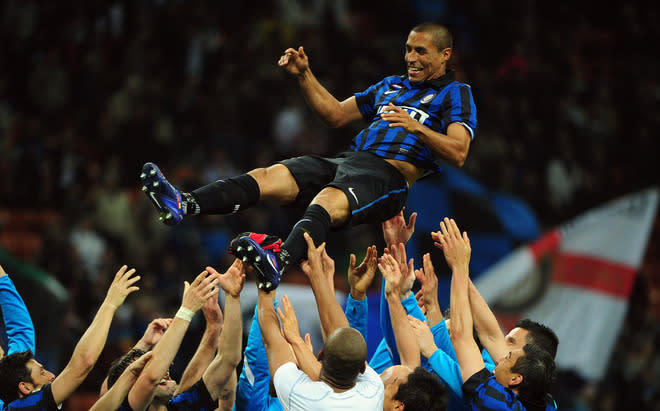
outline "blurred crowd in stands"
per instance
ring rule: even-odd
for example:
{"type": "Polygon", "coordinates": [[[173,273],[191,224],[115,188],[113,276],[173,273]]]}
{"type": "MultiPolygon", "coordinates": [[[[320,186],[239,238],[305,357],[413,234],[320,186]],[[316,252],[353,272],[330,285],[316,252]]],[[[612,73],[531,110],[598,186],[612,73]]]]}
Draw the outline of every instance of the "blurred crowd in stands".
{"type": "MultiPolygon", "coordinates": [[[[161,225],[140,190],[138,175],[144,161],[155,161],[180,188],[190,188],[303,153],[332,154],[347,148],[357,129],[327,130],[308,109],[296,83],[275,63],[285,48],[303,45],[316,75],[338,98],[345,98],[388,75],[404,73],[404,44],[407,33],[418,22],[432,20],[447,24],[455,34],[451,64],[460,80],[471,84],[478,110],[479,127],[464,169],[489,187],[520,197],[534,209],[543,227],[548,229],[591,207],[658,182],[658,146],[655,134],[660,127],[660,81],[657,55],[648,50],[660,37],[658,4],[647,0],[607,5],[591,0],[569,2],[457,0],[341,0],[233,2],[166,0],[107,0],[42,2],[35,0],[4,0],[0,6],[0,242],[22,259],[54,275],[68,290],[71,297],[61,320],[60,346],[69,353],[103,297],[110,277],[122,263],[137,267],[142,276],[141,297],[125,305],[109,341],[116,349],[108,358],[132,345],[149,321],[179,301],[183,279],[193,278],[208,263],[227,267],[226,242],[241,231],[265,232],[285,236],[298,212],[264,205],[230,217],[203,217],[171,229],[161,225]]],[[[648,288],[643,274],[606,380],[592,385],[569,373],[559,379],[572,382],[556,396],[561,408],[578,410],[651,409],[660,389],[660,319],[650,314],[648,288]]],[[[349,232],[335,234],[330,250],[346,254],[362,247],[349,232]]],[[[97,388],[102,374],[88,385],[97,388]]]]}

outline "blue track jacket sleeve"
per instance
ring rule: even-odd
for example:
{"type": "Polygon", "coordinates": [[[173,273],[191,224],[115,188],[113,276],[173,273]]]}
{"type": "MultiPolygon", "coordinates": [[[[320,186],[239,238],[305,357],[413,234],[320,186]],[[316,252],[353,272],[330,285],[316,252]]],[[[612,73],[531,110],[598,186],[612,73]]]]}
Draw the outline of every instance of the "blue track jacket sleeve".
{"type": "Polygon", "coordinates": [[[271,378],[268,365],[267,356],[263,343],[258,320],[257,311],[256,305],[244,353],[243,368],[237,383],[236,396],[234,409],[238,411],[249,410],[261,411],[282,409],[278,400],[270,398],[269,391],[271,378]]]}
{"type": "Polygon", "coordinates": [[[35,353],[35,333],[33,324],[31,318],[23,300],[8,275],[0,277],[0,305],[4,320],[4,325],[8,341],[7,354],[29,350],[35,353]]]}
{"type": "Polygon", "coordinates": [[[350,327],[359,331],[362,335],[366,342],[367,341],[368,319],[368,301],[366,296],[364,300],[354,300],[349,292],[346,300],[345,313],[350,327]]]}

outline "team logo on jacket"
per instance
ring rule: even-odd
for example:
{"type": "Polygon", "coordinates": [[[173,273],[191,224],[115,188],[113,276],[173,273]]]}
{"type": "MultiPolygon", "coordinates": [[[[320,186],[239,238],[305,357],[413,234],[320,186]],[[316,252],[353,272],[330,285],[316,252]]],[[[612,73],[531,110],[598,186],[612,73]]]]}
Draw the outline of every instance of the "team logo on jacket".
{"type": "Polygon", "coordinates": [[[430,93],[432,94],[427,95],[421,99],[421,103],[425,104],[430,102],[435,97],[435,93],[430,93]]]}

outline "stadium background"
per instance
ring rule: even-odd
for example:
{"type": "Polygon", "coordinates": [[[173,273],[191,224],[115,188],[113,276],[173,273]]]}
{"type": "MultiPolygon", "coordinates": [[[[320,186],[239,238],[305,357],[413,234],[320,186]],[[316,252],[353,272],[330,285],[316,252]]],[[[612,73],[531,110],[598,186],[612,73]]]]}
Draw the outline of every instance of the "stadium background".
{"type": "MultiPolygon", "coordinates": [[[[301,153],[333,154],[347,147],[360,124],[341,130],[326,130],[306,107],[296,81],[275,65],[285,47],[304,45],[315,75],[340,100],[388,75],[404,73],[403,47],[408,30],[420,21],[434,20],[448,24],[455,34],[455,48],[451,63],[459,79],[471,84],[478,108],[479,128],[463,171],[491,191],[515,196],[532,214],[538,234],[602,202],[658,183],[657,145],[660,99],[657,56],[647,49],[658,41],[658,5],[652,1],[622,2],[608,6],[595,1],[556,2],[514,1],[507,4],[477,0],[460,1],[342,0],[232,2],[159,0],[145,1],[67,1],[5,0],[0,9],[0,262],[17,282],[35,320],[38,356],[54,371],[60,370],[102,299],[110,277],[122,263],[136,267],[143,277],[139,298],[131,298],[115,320],[106,350],[76,399],[68,401],[67,410],[85,402],[85,392],[96,392],[109,362],[137,339],[152,317],[172,314],[178,305],[182,280],[194,277],[206,264],[227,267],[226,243],[234,234],[248,230],[285,236],[300,210],[261,206],[234,216],[191,219],[173,230],[161,226],[139,189],[138,174],[143,161],[156,161],[175,184],[187,189],[301,153]]],[[[660,404],[660,285],[658,219],[630,304],[628,316],[604,381],[584,382],[574,371],[565,369],[554,392],[562,409],[635,409],[660,404]]],[[[379,226],[332,233],[328,248],[342,270],[350,252],[360,253],[372,242],[382,247],[379,226]]],[[[415,209],[431,223],[443,217],[434,197],[415,190],[415,209]]],[[[204,328],[199,320],[191,328],[172,373],[178,376],[204,328]]],[[[482,204],[460,221],[468,230],[495,227],[482,217],[489,204],[482,204]]],[[[490,258],[491,262],[528,238],[507,237],[507,244],[490,258]]],[[[337,290],[346,290],[345,279],[338,275],[337,290]]],[[[305,281],[293,272],[286,281],[305,281]]]]}

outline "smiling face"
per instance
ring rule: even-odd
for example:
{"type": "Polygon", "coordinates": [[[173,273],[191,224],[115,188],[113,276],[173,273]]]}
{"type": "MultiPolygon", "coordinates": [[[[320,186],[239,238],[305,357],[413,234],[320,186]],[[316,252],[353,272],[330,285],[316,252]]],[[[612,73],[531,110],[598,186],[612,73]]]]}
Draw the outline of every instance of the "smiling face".
{"type": "Polygon", "coordinates": [[[177,384],[170,376],[169,370],[168,370],[158,385],[155,391],[154,399],[160,402],[165,403],[171,399],[177,387],[177,384]]]}
{"type": "Polygon", "coordinates": [[[524,350],[521,348],[510,351],[505,357],[498,360],[496,366],[493,371],[496,381],[505,387],[509,387],[512,385],[518,385],[523,377],[518,373],[513,373],[510,368],[514,367],[519,357],[524,355],[524,350]]]}
{"type": "Polygon", "coordinates": [[[411,31],[406,42],[406,48],[405,59],[407,67],[408,78],[412,82],[419,82],[434,79],[440,77],[446,73],[446,63],[451,54],[451,48],[446,48],[439,50],[433,42],[433,35],[429,32],[419,32],[411,31]]]}

